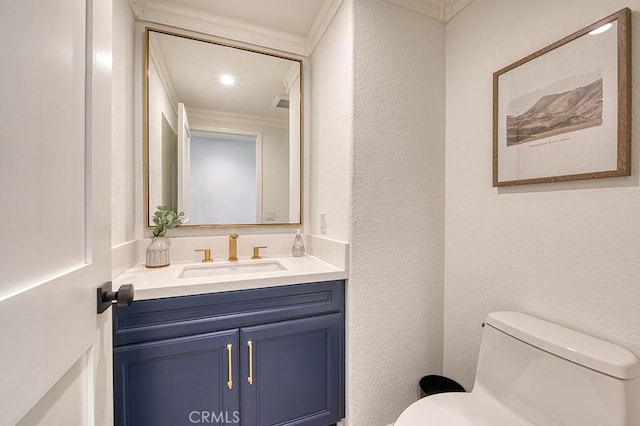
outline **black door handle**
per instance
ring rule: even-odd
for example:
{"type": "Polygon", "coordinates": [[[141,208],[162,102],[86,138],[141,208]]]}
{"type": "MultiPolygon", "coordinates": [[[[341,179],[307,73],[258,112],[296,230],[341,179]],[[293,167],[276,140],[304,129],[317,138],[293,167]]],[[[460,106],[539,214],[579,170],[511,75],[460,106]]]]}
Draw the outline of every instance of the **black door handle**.
{"type": "Polygon", "coordinates": [[[97,313],[102,313],[108,309],[113,303],[117,303],[117,305],[122,307],[131,305],[134,298],[134,288],[132,284],[127,284],[121,285],[117,292],[112,291],[112,282],[108,281],[97,288],[97,313]]]}

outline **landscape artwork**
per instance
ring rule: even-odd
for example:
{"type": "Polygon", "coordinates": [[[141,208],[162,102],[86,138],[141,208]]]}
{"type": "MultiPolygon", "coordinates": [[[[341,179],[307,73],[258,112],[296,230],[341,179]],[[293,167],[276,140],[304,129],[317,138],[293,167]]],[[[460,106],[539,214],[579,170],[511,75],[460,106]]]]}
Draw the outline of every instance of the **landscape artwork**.
{"type": "Polygon", "coordinates": [[[587,179],[630,176],[631,169],[631,10],[625,8],[518,60],[493,73],[493,183],[493,187],[563,182],[587,179]]]}
{"type": "MultiPolygon", "coordinates": [[[[559,93],[549,94],[541,97],[524,113],[517,115],[507,115],[506,120],[507,146],[511,146],[534,141],[544,138],[602,125],[603,121],[603,79],[600,77],[586,86],[578,87],[559,93]]],[[[508,111],[513,109],[510,102],[508,111]]]]}

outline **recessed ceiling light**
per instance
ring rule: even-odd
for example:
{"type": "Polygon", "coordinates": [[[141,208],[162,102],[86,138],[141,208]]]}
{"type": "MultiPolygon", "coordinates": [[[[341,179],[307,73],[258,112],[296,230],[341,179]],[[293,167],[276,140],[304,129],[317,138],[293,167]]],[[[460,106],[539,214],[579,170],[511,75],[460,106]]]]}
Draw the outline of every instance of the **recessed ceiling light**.
{"type": "Polygon", "coordinates": [[[608,30],[612,27],[612,23],[607,23],[589,32],[589,35],[595,35],[603,33],[608,30]]]}
{"type": "Polygon", "coordinates": [[[223,75],[220,77],[220,81],[224,84],[229,86],[234,84],[235,80],[231,75],[223,75]]]}

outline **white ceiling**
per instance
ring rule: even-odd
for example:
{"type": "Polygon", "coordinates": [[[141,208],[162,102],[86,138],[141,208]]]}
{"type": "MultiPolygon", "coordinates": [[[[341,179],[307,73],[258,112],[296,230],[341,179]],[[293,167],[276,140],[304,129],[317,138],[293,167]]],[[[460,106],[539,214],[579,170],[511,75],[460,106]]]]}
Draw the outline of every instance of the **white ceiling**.
{"type": "Polygon", "coordinates": [[[152,7],[166,3],[171,3],[182,8],[188,8],[203,11],[209,14],[244,22],[258,26],[306,37],[315,19],[326,0],[146,0],[147,5],[152,7]]]}
{"type": "MultiPolygon", "coordinates": [[[[137,19],[196,31],[233,40],[237,40],[304,56],[309,56],[322,36],[341,4],[343,0],[129,0],[137,19]]],[[[384,0],[388,2],[446,23],[473,0],[384,0]]]]}
{"type": "MultiPolygon", "coordinates": [[[[129,0],[138,20],[181,28],[303,56],[310,55],[344,0],[129,0]]],[[[185,103],[188,108],[282,119],[286,119],[287,111],[270,107],[274,97],[284,92],[283,78],[291,62],[262,56],[227,48],[214,49],[213,45],[177,38],[168,37],[159,47],[161,62],[166,64],[165,77],[174,92],[177,101],[185,103]],[[239,82],[232,88],[223,88],[216,79],[224,72],[235,75],[239,82]],[[248,64],[248,59],[266,61],[260,65],[248,64]]],[[[473,0],[384,0],[397,6],[405,8],[446,23],[473,0]]]]}
{"type": "Polygon", "coordinates": [[[149,38],[151,50],[166,89],[174,102],[183,102],[190,111],[198,110],[219,113],[266,118],[279,121],[286,125],[289,114],[287,109],[275,108],[273,104],[277,96],[288,98],[284,82],[288,76],[299,74],[299,62],[234,48],[156,32],[150,32],[149,38]],[[235,84],[227,86],[219,82],[222,75],[234,76],[235,84]]]}

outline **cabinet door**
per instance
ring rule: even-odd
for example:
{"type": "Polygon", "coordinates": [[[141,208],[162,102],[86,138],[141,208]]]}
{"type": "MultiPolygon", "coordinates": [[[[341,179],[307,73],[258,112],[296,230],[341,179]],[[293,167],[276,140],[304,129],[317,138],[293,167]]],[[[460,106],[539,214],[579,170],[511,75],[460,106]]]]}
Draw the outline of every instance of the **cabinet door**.
{"type": "Polygon", "coordinates": [[[337,422],[340,418],[340,403],[342,396],[341,367],[343,362],[342,349],[342,314],[325,315],[241,329],[241,362],[243,369],[241,396],[242,401],[241,416],[243,426],[296,425],[323,426],[337,422]]]}
{"type": "Polygon", "coordinates": [[[114,349],[114,405],[116,426],[139,426],[143,425],[166,426],[192,425],[196,423],[210,423],[219,424],[239,422],[239,402],[238,333],[237,329],[233,330],[124,346],[114,349]]]}

